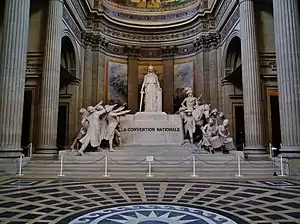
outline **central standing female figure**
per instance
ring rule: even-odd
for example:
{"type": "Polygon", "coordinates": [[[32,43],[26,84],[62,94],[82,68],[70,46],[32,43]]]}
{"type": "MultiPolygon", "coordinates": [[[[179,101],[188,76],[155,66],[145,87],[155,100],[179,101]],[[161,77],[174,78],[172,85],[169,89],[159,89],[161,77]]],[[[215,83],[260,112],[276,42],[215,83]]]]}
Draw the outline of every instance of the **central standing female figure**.
{"type": "Polygon", "coordinates": [[[161,112],[162,110],[162,91],[160,87],[159,81],[157,76],[154,72],[153,66],[151,64],[148,68],[148,73],[144,76],[144,80],[142,85],[141,92],[140,110],[138,111],[141,111],[142,107],[143,99],[145,103],[144,111],[147,112],[161,112]]]}

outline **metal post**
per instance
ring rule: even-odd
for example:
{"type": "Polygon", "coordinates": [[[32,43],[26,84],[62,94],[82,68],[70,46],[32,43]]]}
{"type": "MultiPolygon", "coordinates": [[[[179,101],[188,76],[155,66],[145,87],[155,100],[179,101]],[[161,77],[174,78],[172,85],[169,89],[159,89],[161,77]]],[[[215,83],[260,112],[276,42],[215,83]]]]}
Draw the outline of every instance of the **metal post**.
{"type": "Polygon", "coordinates": [[[63,155],[61,155],[61,159],[60,168],[60,173],[61,174],[57,175],[61,177],[66,175],[63,174],[63,162],[64,158],[63,160],[63,155]]]}
{"type": "Polygon", "coordinates": [[[237,156],[238,170],[238,175],[237,173],[236,177],[242,177],[241,172],[241,167],[240,160],[240,156],[237,156]]]}
{"type": "Polygon", "coordinates": [[[151,168],[151,159],[149,159],[148,162],[148,173],[147,177],[153,177],[151,170],[152,166],[151,168]]]}
{"type": "Polygon", "coordinates": [[[33,146],[32,148],[32,143],[30,143],[29,150],[29,158],[32,158],[32,152],[33,146]]]}
{"type": "Polygon", "coordinates": [[[19,162],[19,171],[17,175],[18,176],[23,176],[24,174],[22,172],[22,161],[23,155],[20,155],[19,162]]]}
{"type": "Polygon", "coordinates": [[[105,170],[104,177],[109,177],[110,175],[108,173],[108,159],[106,155],[105,157],[105,170]]]}
{"type": "Polygon", "coordinates": [[[196,160],[195,156],[192,156],[193,162],[193,174],[190,176],[194,177],[197,177],[199,175],[196,175],[196,160]]]}
{"type": "Polygon", "coordinates": [[[270,153],[269,158],[272,159],[272,145],[273,144],[269,143],[269,155],[270,153]]]}
{"type": "Polygon", "coordinates": [[[280,156],[280,162],[281,174],[279,176],[287,176],[285,175],[284,175],[283,166],[283,158],[281,154],[280,156]]]}

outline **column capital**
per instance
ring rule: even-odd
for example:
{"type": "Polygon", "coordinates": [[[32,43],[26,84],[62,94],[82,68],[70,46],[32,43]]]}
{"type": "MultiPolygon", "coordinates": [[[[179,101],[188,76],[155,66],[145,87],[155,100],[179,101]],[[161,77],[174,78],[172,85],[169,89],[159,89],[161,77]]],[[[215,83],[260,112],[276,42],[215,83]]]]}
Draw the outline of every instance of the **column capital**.
{"type": "Polygon", "coordinates": [[[161,56],[163,59],[174,58],[175,54],[176,54],[177,48],[176,46],[164,46],[162,47],[161,48],[161,56]]]}
{"type": "Polygon", "coordinates": [[[141,56],[141,54],[140,47],[138,46],[126,45],[124,49],[124,51],[128,57],[133,57],[137,58],[141,56]]]}

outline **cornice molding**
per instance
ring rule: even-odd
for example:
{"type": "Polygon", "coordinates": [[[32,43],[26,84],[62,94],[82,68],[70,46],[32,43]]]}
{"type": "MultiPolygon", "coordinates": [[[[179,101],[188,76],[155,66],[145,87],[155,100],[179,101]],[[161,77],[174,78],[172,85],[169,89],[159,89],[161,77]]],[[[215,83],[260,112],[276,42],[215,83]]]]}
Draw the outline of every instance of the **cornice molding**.
{"type": "Polygon", "coordinates": [[[220,35],[217,33],[209,33],[201,36],[194,41],[188,44],[177,44],[166,46],[162,46],[159,44],[155,47],[138,46],[127,44],[123,44],[112,42],[107,39],[100,34],[96,34],[92,32],[84,32],[81,37],[85,47],[95,51],[102,51],[120,56],[134,57],[151,58],[155,57],[164,58],[177,57],[189,55],[193,54],[205,49],[209,51],[209,50],[216,49],[219,45],[220,35]]]}

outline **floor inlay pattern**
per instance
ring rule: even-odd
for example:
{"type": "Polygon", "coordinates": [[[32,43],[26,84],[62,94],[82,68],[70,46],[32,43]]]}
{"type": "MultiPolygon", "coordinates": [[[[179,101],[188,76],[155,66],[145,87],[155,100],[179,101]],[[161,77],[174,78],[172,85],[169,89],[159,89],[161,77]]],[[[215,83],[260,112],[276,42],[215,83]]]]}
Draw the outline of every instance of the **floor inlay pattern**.
{"type": "Polygon", "coordinates": [[[152,224],[186,223],[190,224],[213,223],[236,223],[240,224],[247,223],[300,223],[300,181],[279,179],[250,181],[246,180],[234,181],[168,182],[140,182],[96,181],[77,182],[58,180],[45,180],[11,179],[0,183],[0,223],[18,224],[23,223],[50,223],[67,224],[92,223],[115,224],[119,223],[152,224]]]}

